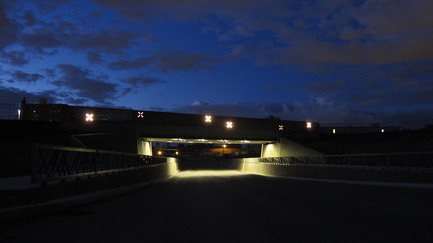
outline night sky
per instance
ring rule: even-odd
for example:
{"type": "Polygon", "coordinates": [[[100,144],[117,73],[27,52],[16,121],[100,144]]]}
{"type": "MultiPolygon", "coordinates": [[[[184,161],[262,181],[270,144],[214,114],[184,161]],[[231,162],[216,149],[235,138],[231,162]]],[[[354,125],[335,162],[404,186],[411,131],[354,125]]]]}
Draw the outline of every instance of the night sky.
{"type": "Polygon", "coordinates": [[[180,0],[172,1],[154,0],[0,0],[0,104],[18,104],[25,96],[28,103],[38,103],[42,96],[50,103],[160,111],[264,118],[271,115],[287,120],[309,120],[327,124],[335,123],[357,125],[379,122],[385,125],[410,126],[416,123],[421,126],[433,121],[433,0],[326,0],[309,1],[249,0],[180,0]]]}

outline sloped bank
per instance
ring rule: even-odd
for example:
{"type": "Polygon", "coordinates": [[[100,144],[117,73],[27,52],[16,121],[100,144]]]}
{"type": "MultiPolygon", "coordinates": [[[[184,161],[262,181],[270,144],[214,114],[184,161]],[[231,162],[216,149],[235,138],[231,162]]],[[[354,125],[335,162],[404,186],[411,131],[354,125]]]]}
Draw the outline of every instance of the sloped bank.
{"type": "Polygon", "coordinates": [[[311,165],[297,165],[274,163],[259,162],[259,158],[234,158],[221,161],[221,163],[228,167],[239,170],[267,176],[298,177],[297,178],[323,179],[336,180],[384,182],[403,183],[422,183],[429,184],[433,183],[433,170],[427,170],[423,169],[417,170],[413,170],[396,168],[349,166],[333,166],[311,165]]]}

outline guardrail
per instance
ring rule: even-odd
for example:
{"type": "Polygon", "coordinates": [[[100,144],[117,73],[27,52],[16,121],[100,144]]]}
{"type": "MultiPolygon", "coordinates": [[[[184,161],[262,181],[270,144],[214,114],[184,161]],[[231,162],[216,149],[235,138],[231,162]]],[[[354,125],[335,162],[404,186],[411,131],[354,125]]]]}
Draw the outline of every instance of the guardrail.
{"type": "Polygon", "coordinates": [[[260,158],[259,162],[270,163],[277,163],[291,165],[304,165],[327,166],[366,166],[383,167],[418,168],[433,168],[433,152],[426,152],[424,153],[401,153],[379,154],[365,154],[343,155],[334,155],[312,156],[300,156],[282,157],[260,158]]]}
{"type": "Polygon", "coordinates": [[[167,163],[167,158],[124,153],[83,148],[77,148],[61,146],[45,145],[33,145],[32,164],[32,170],[31,183],[41,183],[45,184],[49,181],[55,181],[57,180],[64,181],[71,178],[91,177],[97,175],[135,170],[143,168],[161,165],[167,163]]]}

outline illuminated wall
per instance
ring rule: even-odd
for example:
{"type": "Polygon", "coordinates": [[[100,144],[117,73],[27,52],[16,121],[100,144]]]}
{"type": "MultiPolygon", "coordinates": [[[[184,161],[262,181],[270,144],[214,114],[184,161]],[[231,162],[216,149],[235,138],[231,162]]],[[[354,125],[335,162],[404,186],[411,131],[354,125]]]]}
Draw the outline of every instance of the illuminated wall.
{"type": "Polygon", "coordinates": [[[264,144],[262,147],[262,152],[261,156],[262,158],[271,157],[278,157],[301,156],[306,156],[321,155],[322,153],[307,147],[300,144],[284,138],[280,138],[280,141],[277,143],[264,144]]]}
{"type": "Polygon", "coordinates": [[[143,155],[152,156],[152,142],[150,141],[146,141],[144,140],[139,138],[138,140],[137,138],[137,154],[143,155]]]}

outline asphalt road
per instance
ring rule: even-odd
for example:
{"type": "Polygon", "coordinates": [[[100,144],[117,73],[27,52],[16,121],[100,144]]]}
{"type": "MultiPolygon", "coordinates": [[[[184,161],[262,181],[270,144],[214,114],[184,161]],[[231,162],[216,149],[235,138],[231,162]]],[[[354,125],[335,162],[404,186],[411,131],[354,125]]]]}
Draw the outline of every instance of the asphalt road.
{"type": "Polygon", "coordinates": [[[215,162],[194,160],[182,166],[182,171],[169,181],[147,187],[141,190],[114,198],[52,215],[29,219],[1,226],[1,242],[433,242],[433,189],[409,189],[303,181],[266,177],[224,170],[215,162]]]}

